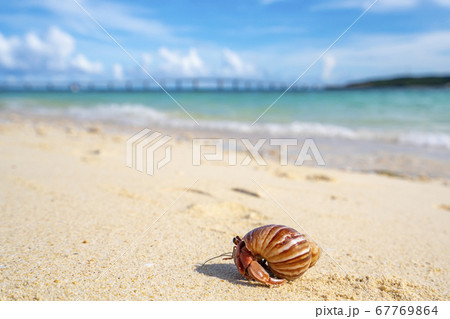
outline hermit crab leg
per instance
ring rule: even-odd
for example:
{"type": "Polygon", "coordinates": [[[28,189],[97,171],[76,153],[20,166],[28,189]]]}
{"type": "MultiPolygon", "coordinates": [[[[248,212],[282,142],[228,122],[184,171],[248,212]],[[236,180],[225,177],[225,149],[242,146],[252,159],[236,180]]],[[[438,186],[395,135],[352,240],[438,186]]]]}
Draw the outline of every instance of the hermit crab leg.
{"type": "Polygon", "coordinates": [[[241,250],[244,246],[245,245],[244,242],[241,241],[234,247],[233,252],[233,257],[236,265],[240,274],[244,276],[246,275],[246,265],[242,263],[244,262],[242,261],[248,261],[240,254],[242,254],[241,250]]]}

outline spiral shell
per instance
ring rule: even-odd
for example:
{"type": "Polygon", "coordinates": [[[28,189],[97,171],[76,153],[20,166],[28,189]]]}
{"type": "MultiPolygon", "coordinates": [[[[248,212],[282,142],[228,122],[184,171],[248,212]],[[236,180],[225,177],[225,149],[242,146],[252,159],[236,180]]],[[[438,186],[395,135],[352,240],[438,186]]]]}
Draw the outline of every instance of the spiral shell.
{"type": "Polygon", "coordinates": [[[300,233],[292,228],[280,225],[267,225],[255,229],[247,233],[242,239],[245,243],[245,247],[256,257],[266,260],[269,267],[275,276],[289,280],[293,280],[304,274],[308,269],[314,265],[320,256],[321,250],[316,244],[305,235],[300,233]]]}

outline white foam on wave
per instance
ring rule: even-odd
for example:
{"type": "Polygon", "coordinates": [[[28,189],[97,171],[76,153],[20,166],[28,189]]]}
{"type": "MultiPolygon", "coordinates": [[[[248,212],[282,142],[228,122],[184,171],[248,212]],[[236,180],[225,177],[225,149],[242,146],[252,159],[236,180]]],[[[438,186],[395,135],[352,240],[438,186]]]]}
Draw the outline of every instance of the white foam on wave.
{"type": "MultiPolygon", "coordinates": [[[[61,116],[86,121],[97,121],[116,124],[123,124],[142,127],[150,127],[154,126],[171,128],[179,130],[188,130],[215,131],[227,133],[250,134],[263,136],[304,137],[321,137],[338,138],[354,140],[379,141],[396,144],[416,145],[417,146],[450,149],[450,134],[429,132],[411,131],[388,131],[370,128],[350,128],[342,126],[329,124],[308,122],[274,123],[258,123],[252,126],[250,123],[227,120],[197,119],[199,126],[189,118],[180,118],[141,104],[103,104],[93,107],[79,106],[75,105],[67,108],[39,107],[26,108],[26,112],[48,116],[61,116]]],[[[16,110],[20,107],[15,103],[8,108],[16,110]]]]}
{"type": "Polygon", "coordinates": [[[402,133],[400,134],[398,142],[404,144],[410,144],[423,146],[428,147],[439,147],[443,148],[450,149],[450,134],[440,133],[416,132],[409,132],[407,133],[402,133]]]}
{"type": "Polygon", "coordinates": [[[145,125],[150,123],[170,121],[168,115],[152,108],[147,107],[144,105],[135,104],[131,105],[125,104],[110,104],[106,105],[101,105],[94,107],[73,107],[69,108],[65,111],[65,115],[71,117],[82,120],[93,120],[105,122],[134,125],[145,125]]]}

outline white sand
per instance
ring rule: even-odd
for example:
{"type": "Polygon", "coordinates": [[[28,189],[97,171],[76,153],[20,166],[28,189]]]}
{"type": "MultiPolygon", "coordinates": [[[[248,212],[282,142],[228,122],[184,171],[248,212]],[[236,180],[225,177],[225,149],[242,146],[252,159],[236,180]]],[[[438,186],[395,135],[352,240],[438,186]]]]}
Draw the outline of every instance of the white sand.
{"type": "Polygon", "coordinates": [[[382,176],[303,167],[281,167],[274,162],[266,166],[230,167],[223,163],[207,163],[199,167],[191,166],[190,141],[179,139],[173,142],[173,161],[154,176],[149,176],[125,166],[125,141],[131,134],[107,134],[103,129],[89,131],[72,124],[33,124],[24,120],[0,125],[0,300],[119,300],[361,300],[449,300],[449,263],[450,188],[448,182],[441,180],[418,181],[382,176]],[[201,268],[200,264],[208,258],[232,250],[232,238],[258,226],[271,223],[284,224],[309,234],[325,250],[319,262],[301,278],[280,287],[269,288],[243,279],[232,262],[218,259],[201,268]],[[237,188],[257,193],[258,197],[231,190],[237,188]]]}

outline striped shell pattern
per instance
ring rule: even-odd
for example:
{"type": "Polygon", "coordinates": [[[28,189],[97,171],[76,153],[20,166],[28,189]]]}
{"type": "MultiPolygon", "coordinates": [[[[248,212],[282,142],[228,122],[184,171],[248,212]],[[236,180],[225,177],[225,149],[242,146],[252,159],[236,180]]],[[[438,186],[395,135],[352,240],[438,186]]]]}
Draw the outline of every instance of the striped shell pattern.
{"type": "Polygon", "coordinates": [[[265,259],[270,269],[276,277],[289,280],[293,280],[304,274],[308,269],[314,265],[320,256],[321,250],[316,244],[305,235],[298,232],[294,229],[280,225],[267,225],[255,229],[247,233],[242,239],[245,243],[245,246],[255,257],[265,259]]]}

